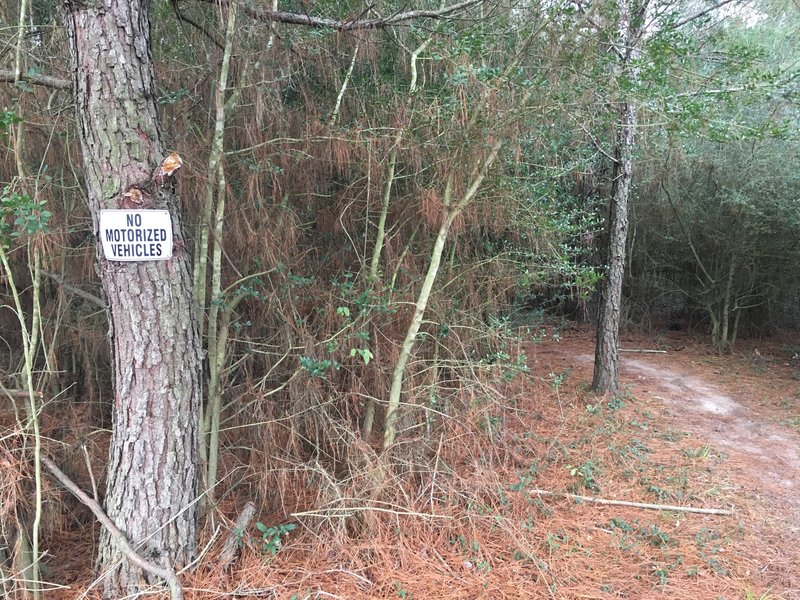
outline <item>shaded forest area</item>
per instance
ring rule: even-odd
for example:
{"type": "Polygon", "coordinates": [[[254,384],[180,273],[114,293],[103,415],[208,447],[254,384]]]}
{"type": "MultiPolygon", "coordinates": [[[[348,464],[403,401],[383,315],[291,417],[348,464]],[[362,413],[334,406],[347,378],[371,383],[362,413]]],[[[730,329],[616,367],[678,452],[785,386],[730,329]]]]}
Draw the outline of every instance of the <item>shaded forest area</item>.
{"type": "MultiPolygon", "coordinates": [[[[595,324],[609,261],[609,213],[619,194],[623,130],[632,132],[628,232],[623,231],[623,286],[616,327],[637,332],[687,331],[699,335],[716,354],[734,353],[743,340],[762,339],[800,327],[800,150],[798,124],[800,13],[796,3],[632,1],[404,3],[183,1],[143,3],[151,37],[134,39],[137,58],[155,69],[154,87],[143,96],[158,109],[152,135],[136,102],[111,96],[133,133],[117,145],[108,141],[107,164],[142,161],[151,173],[172,156],[178,167],[154,182],[118,180],[85,157],[106,143],[103,134],[88,144],[89,118],[101,105],[83,105],[78,90],[106,77],[72,67],[85,9],[111,13],[126,3],[19,0],[0,7],[0,298],[0,461],[0,574],[7,597],[73,597],[42,582],[81,582],[109,544],[92,514],[44,472],[42,458],[49,457],[86,492],[105,505],[111,434],[122,398],[114,391],[125,366],[111,348],[129,305],[108,297],[108,264],[98,247],[96,205],[119,200],[118,209],[142,203],[131,190],[176,198],[179,238],[173,252],[187,258],[203,364],[197,439],[198,531],[186,556],[217,556],[232,522],[249,501],[256,507],[258,559],[276,555],[298,526],[333,554],[374,537],[387,540],[397,518],[475,510],[474,481],[454,476],[459,464],[492,469],[512,455],[500,450],[512,399],[528,381],[542,403],[558,394],[560,374],[532,372],[528,354],[574,322],[595,324]],[[79,539],[96,549],[67,576],[55,549],[66,539],[79,539]],[[137,143],[151,134],[169,154],[145,155],[137,143]],[[622,127],[622,106],[635,118],[622,127]]],[[[91,48],[110,72],[127,60],[99,42],[91,48]]],[[[544,462],[566,460],[554,444],[541,443],[531,441],[544,462]]],[[[550,582],[551,574],[526,551],[534,576],[550,582]]],[[[131,595],[158,580],[146,577],[126,589],[131,595]]],[[[371,592],[374,597],[411,597],[389,588],[371,592]]],[[[149,325],[135,322],[130,334],[140,342],[149,325]]],[[[171,568],[171,560],[152,552],[154,563],[171,568]]],[[[144,342],[139,351],[158,354],[159,347],[144,342]]]]}

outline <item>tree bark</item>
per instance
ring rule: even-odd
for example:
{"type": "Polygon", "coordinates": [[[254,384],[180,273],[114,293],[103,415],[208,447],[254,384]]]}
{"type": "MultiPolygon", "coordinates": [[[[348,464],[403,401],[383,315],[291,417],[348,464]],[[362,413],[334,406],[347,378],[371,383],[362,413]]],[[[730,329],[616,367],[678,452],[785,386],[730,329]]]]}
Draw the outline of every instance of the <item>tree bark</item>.
{"type": "MultiPolygon", "coordinates": [[[[201,394],[201,353],[193,300],[190,262],[183,240],[177,194],[173,180],[153,177],[164,154],[157,117],[147,0],[93,0],[67,2],[65,20],[73,61],[73,81],[87,192],[96,233],[101,209],[122,207],[122,194],[135,184],[145,193],[142,207],[166,209],[171,213],[175,243],[171,260],[159,262],[109,262],[98,245],[97,270],[107,297],[114,370],[113,425],[107,478],[106,513],[140,555],[155,564],[179,569],[194,556],[196,535],[197,451],[198,412],[201,394]]],[[[99,562],[106,574],[104,588],[105,598],[133,597],[152,582],[152,577],[127,560],[104,531],[100,539],[99,562]]]]}
{"type": "MultiPolygon", "coordinates": [[[[628,224],[628,205],[632,178],[634,135],[637,119],[636,107],[632,99],[623,99],[619,105],[609,220],[608,265],[607,276],[601,290],[601,294],[592,389],[599,393],[616,393],[619,388],[619,332],[628,224]]],[[[638,71],[631,64],[636,57],[638,40],[632,29],[631,9],[628,0],[619,0],[620,17],[618,54],[619,59],[616,75],[618,81],[627,76],[633,83],[638,71]]]]}

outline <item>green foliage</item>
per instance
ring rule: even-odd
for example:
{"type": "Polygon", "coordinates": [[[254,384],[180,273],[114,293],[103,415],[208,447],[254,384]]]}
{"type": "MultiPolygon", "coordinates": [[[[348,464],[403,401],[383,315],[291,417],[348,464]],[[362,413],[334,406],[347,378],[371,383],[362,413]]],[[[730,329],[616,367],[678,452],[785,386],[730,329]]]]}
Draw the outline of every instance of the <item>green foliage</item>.
{"type": "Polygon", "coordinates": [[[46,200],[35,201],[26,194],[21,194],[6,186],[0,195],[0,241],[7,244],[10,239],[33,235],[41,231],[46,231],[52,213],[44,208],[46,204],[46,200]]]}
{"type": "Polygon", "coordinates": [[[281,548],[283,543],[282,538],[286,537],[289,533],[297,528],[297,525],[293,523],[286,523],[273,526],[268,526],[261,522],[257,522],[256,527],[260,534],[260,539],[259,548],[262,553],[268,553],[272,556],[275,556],[281,548]]]}
{"type": "Polygon", "coordinates": [[[22,120],[15,111],[9,110],[7,109],[0,112],[0,134],[5,134],[12,125],[22,122],[22,120]]]}
{"type": "Polygon", "coordinates": [[[190,92],[187,88],[181,87],[176,90],[172,91],[167,91],[162,94],[158,99],[158,104],[174,104],[182,101],[190,96],[190,92]]]}
{"type": "Polygon", "coordinates": [[[557,392],[562,384],[566,381],[567,378],[571,376],[572,372],[572,368],[567,368],[566,370],[560,373],[556,373],[552,372],[548,373],[548,382],[551,388],[552,389],[557,392]]]}
{"type": "Polygon", "coordinates": [[[331,370],[337,370],[341,367],[336,361],[329,359],[317,360],[307,356],[299,356],[299,363],[302,369],[310,376],[321,379],[327,379],[328,375],[331,370]]]}
{"type": "Polygon", "coordinates": [[[372,352],[368,349],[364,348],[352,348],[350,351],[350,357],[360,356],[363,361],[365,365],[368,365],[373,356],[372,352]]]}
{"type": "Polygon", "coordinates": [[[639,535],[646,540],[647,540],[650,545],[662,548],[673,544],[674,543],[671,537],[664,531],[655,524],[651,524],[650,526],[644,527],[639,530],[639,535]]]}
{"type": "Polygon", "coordinates": [[[597,492],[601,489],[595,478],[595,475],[598,471],[598,467],[592,460],[588,460],[577,466],[569,464],[565,467],[571,476],[578,479],[580,487],[582,487],[593,492],[597,492]]]}

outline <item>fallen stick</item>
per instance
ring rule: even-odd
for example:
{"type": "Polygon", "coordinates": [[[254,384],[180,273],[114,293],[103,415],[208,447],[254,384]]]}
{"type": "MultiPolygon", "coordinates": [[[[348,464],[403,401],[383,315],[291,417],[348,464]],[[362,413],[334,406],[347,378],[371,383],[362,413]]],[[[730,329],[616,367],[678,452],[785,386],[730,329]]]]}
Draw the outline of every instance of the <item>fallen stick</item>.
{"type": "Polygon", "coordinates": [[[694,513],[718,515],[732,515],[733,511],[723,509],[701,508],[672,505],[642,503],[618,500],[612,500],[578,495],[562,492],[556,492],[544,490],[534,489],[528,493],[544,496],[559,497],[564,497],[576,500],[597,504],[622,506],[646,509],[694,513]]]}
{"type": "Polygon", "coordinates": [[[619,349],[619,352],[636,353],[664,354],[668,352],[665,350],[639,349],[619,349]]]}
{"type": "Polygon", "coordinates": [[[85,299],[103,309],[107,309],[107,304],[103,299],[77,287],[65,282],[58,274],[42,271],[42,273],[50,278],[66,290],[76,295],[85,299]]]}
{"type": "Polygon", "coordinates": [[[101,524],[107,528],[116,544],[128,560],[147,572],[163,579],[169,585],[172,600],[183,600],[183,592],[176,575],[170,568],[162,567],[143,558],[132,548],[123,534],[105,513],[99,503],[88,496],[65,474],[48,458],[43,458],[42,462],[55,478],[92,511],[101,524]]]}
{"type": "MultiPolygon", "coordinates": [[[[23,389],[5,389],[1,390],[8,396],[12,398],[28,399],[30,395],[30,391],[23,389]]],[[[39,399],[43,398],[43,393],[40,391],[35,391],[33,396],[39,399]]]]}
{"type": "Polygon", "coordinates": [[[247,501],[242,511],[236,520],[233,527],[229,533],[219,557],[220,570],[225,571],[233,561],[236,551],[249,524],[255,514],[256,509],[254,503],[247,501]]]}

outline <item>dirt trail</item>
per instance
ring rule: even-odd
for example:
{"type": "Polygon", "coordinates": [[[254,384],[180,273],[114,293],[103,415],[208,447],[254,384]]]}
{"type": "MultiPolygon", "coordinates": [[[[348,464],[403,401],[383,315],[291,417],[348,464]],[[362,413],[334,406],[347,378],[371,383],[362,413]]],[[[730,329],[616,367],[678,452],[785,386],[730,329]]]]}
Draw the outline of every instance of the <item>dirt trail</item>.
{"type": "MultiPolygon", "coordinates": [[[[796,532],[800,529],[800,505],[796,494],[800,487],[800,451],[796,433],[787,427],[771,422],[750,407],[715,386],[697,377],[664,365],[667,359],[655,359],[645,360],[622,357],[622,376],[636,383],[652,398],[663,401],[683,428],[698,435],[706,442],[729,453],[732,463],[743,468],[744,474],[752,482],[754,490],[760,490],[792,508],[793,518],[786,524],[796,532]]],[[[592,362],[592,356],[581,357],[592,362]]]]}
{"type": "MultiPolygon", "coordinates": [[[[630,388],[636,399],[662,403],[667,418],[674,426],[695,436],[699,445],[707,444],[716,452],[726,456],[723,466],[734,489],[734,501],[738,498],[741,504],[735,507],[743,538],[733,545],[741,555],[752,555],[753,573],[746,573],[781,591],[779,598],[800,600],[800,538],[800,441],[797,430],[781,423],[775,412],[754,401],[770,379],[767,374],[761,382],[749,381],[749,394],[732,393],[723,388],[739,389],[742,382],[735,376],[694,363],[670,353],[666,355],[621,356],[621,384],[630,388]],[[718,379],[719,383],[711,383],[708,379],[718,379]]],[[[549,349],[568,361],[584,374],[590,374],[594,358],[572,344],[572,348],[549,349]]]]}
{"type": "MultiPolygon", "coordinates": [[[[651,398],[662,401],[681,428],[696,435],[700,441],[728,454],[727,466],[731,471],[731,481],[738,486],[741,497],[754,499],[756,510],[750,509],[740,517],[746,540],[738,545],[740,553],[752,552],[759,543],[758,552],[770,557],[757,563],[758,575],[783,591],[783,598],[800,600],[800,575],[796,572],[800,561],[800,454],[797,431],[775,422],[773,415],[752,406],[702,378],[671,366],[667,356],[638,359],[622,356],[622,376],[637,385],[636,394],[648,394],[651,398]]],[[[588,361],[593,362],[593,356],[585,356],[588,361]]]]}

